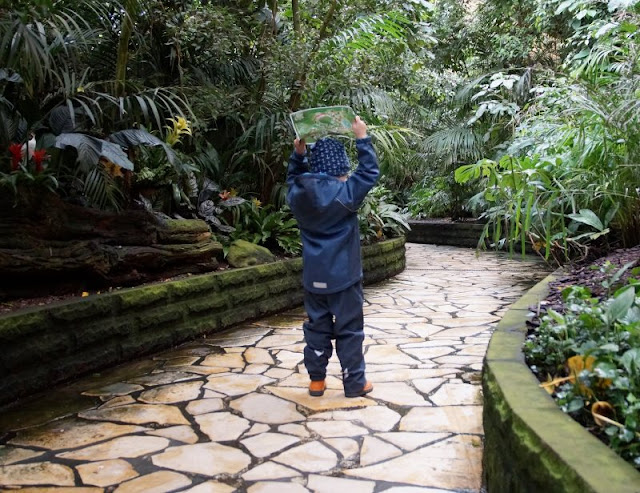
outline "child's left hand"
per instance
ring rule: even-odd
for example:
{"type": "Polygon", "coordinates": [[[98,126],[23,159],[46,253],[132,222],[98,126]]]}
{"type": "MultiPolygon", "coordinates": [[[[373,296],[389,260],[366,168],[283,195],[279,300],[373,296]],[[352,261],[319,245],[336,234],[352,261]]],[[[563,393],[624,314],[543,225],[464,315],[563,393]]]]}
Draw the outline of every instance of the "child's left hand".
{"type": "Polygon", "coordinates": [[[304,156],[306,152],[306,144],[304,140],[301,140],[297,138],[294,140],[294,144],[295,152],[299,155],[304,156]]]}

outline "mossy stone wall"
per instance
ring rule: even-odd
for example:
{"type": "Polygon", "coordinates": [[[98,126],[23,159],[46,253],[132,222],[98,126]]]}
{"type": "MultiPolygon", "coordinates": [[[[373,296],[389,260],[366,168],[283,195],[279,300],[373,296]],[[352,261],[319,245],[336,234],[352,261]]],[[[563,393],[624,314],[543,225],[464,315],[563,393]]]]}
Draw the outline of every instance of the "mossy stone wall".
{"type": "Polygon", "coordinates": [[[513,305],[499,323],[491,340],[485,360],[483,376],[485,446],[483,460],[484,479],[488,493],[589,493],[640,493],[640,474],[629,464],[559,409],[551,397],[543,390],[525,362],[522,347],[526,333],[526,322],[530,308],[546,297],[548,284],[553,277],[549,276],[513,305]]]}
{"type": "MultiPolygon", "coordinates": [[[[226,329],[235,324],[301,305],[303,296],[301,285],[302,259],[295,259],[245,268],[194,276],[179,280],[117,291],[45,306],[31,308],[0,317],[0,406],[60,382],[143,355],[166,349],[201,335],[226,329]]],[[[401,272],[405,266],[404,237],[362,247],[365,283],[377,282],[401,272]]]]}
{"type": "Polygon", "coordinates": [[[408,241],[416,243],[456,246],[463,247],[476,247],[481,236],[484,226],[483,224],[468,222],[448,222],[424,221],[417,220],[409,222],[411,230],[408,234],[408,241]]]}

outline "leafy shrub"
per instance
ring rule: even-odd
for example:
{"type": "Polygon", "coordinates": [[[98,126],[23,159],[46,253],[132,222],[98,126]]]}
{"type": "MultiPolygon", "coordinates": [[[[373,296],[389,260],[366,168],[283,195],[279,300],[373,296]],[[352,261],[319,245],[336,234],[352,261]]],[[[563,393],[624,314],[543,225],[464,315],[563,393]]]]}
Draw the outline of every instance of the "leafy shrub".
{"type": "Polygon", "coordinates": [[[245,199],[236,196],[234,191],[221,190],[219,186],[213,181],[206,179],[198,197],[198,215],[208,223],[212,228],[214,232],[218,231],[224,234],[229,233],[234,231],[234,227],[228,225],[225,216],[230,217],[236,211],[238,207],[245,203],[245,199]]]}
{"type": "Polygon", "coordinates": [[[607,189],[607,175],[589,172],[565,162],[560,158],[546,159],[536,155],[529,157],[516,157],[507,155],[498,161],[484,159],[475,164],[462,166],[456,170],[455,178],[462,183],[478,179],[483,180],[485,189],[481,197],[488,203],[487,210],[480,216],[488,221],[481,237],[480,244],[487,238],[493,247],[509,249],[512,253],[517,247],[524,253],[528,244],[547,259],[551,257],[559,264],[574,257],[586,258],[591,244],[596,240],[602,243],[611,230],[610,225],[614,222],[620,230],[628,226],[619,223],[624,200],[631,198],[607,189]]]}
{"type": "MultiPolygon", "coordinates": [[[[524,347],[526,358],[532,369],[541,379],[548,376],[542,385],[556,400],[564,412],[568,413],[591,430],[621,456],[640,470],[640,281],[632,278],[624,285],[611,294],[617,280],[631,264],[627,264],[604,283],[609,295],[602,300],[593,297],[589,289],[581,286],[571,286],[562,292],[565,311],[561,313],[551,309],[542,317],[540,326],[528,337],[524,347]]],[[[640,269],[634,269],[633,275],[640,275],[640,269]]]]}
{"type": "Polygon", "coordinates": [[[451,197],[445,185],[446,181],[444,177],[436,177],[429,186],[415,186],[407,202],[407,209],[410,217],[417,219],[447,217],[450,210],[451,197]]]}
{"type": "Polygon", "coordinates": [[[279,210],[274,210],[271,205],[264,206],[256,199],[245,202],[234,209],[232,223],[234,229],[229,236],[229,241],[243,239],[266,247],[272,250],[280,250],[288,255],[297,256],[301,254],[302,248],[300,233],[297,224],[290,211],[286,206],[279,210]]]}
{"type": "Polygon", "coordinates": [[[406,215],[401,212],[398,206],[389,202],[390,191],[381,186],[378,186],[373,188],[367,196],[358,212],[359,225],[361,242],[367,244],[384,239],[402,236],[410,229],[406,215]]]}
{"type": "Polygon", "coordinates": [[[449,217],[456,219],[477,215],[477,210],[469,200],[474,189],[470,185],[457,183],[452,174],[443,176],[428,174],[421,183],[414,186],[408,199],[406,207],[410,217],[416,219],[449,217]]]}

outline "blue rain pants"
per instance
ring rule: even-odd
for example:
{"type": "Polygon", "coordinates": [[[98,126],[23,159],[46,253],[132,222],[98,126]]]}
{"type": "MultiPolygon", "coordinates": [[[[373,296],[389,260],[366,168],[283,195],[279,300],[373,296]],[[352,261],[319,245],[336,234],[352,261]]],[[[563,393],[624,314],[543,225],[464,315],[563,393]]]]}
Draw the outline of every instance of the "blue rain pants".
{"type": "Polygon", "coordinates": [[[304,352],[304,362],[310,377],[312,381],[324,380],[326,376],[326,370],[328,362],[333,353],[332,338],[336,341],[336,352],[341,363],[344,389],[346,393],[358,392],[366,385],[365,370],[365,364],[363,352],[364,329],[363,312],[363,291],[361,282],[357,282],[351,286],[341,291],[330,294],[317,294],[305,290],[304,303],[309,320],[303,324],[306,345],[304,352]]]}

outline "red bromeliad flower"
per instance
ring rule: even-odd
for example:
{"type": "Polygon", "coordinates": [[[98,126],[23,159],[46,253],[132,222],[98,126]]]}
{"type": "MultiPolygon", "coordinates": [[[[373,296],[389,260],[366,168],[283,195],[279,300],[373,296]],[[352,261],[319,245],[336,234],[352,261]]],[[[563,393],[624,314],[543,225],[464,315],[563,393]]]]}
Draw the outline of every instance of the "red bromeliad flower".
{"type": "Polygon", "coordinates": [[[231,192],[224,190],[223,192],[219,194],[219,197],[224,201],[228,200],[231,196],[231,192]]]}
{"type": "Polygon", "coordinates": [[[35,164],[35,171],[38,173],[42,172],[44,168],[43,167],[43,161],[48,157],[46,154],[46,149],[41,149],[33,152],[33,154],[32,158],[35,164]]]}
{"type": "Polygon", "coordinates": [[[14,143],[9,146],[9,150],[12,155],[12,171],[15,171],[19,169],[19,166],[22,159],[22,144],[14,143]]]}

